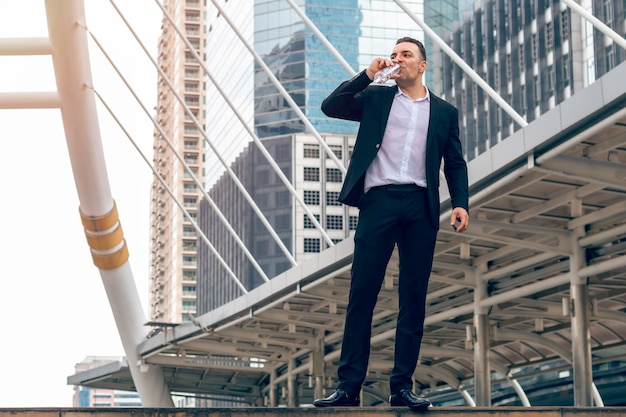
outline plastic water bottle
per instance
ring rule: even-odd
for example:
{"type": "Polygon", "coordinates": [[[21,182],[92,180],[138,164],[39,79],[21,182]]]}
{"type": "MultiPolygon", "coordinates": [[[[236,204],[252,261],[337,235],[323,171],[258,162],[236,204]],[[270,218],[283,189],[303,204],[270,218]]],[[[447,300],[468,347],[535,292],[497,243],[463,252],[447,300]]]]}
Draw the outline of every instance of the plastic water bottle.
{"type": "Polygon", "coordinates": [[[385,68],[375,74],[373,82],[375,83],[382,84],[389,80],[392,76],[398,73],[400,69],[400,64],[396,63],[396,64],[390,67],[385,68]]]}

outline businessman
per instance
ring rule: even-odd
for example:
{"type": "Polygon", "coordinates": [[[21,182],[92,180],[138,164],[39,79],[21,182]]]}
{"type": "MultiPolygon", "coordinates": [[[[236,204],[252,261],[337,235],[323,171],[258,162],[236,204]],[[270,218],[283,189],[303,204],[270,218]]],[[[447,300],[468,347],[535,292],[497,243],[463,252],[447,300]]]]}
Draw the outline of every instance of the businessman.
{"type": "Polygon", "coordinates": [[[439,187],[439,171],[442,162],[453,208],[449,226],[458,233],[467,229],[469,222],[467,167],[463,157],[460,140],[457,109],[431,93],[423,82],[423,75],[427,68],[426,53],[421,42],[407,36],[397,40],[389,59],[377,58],[365,70],[343,83],[323,101],[322,110],[327,116],[360,122],[354,150],[339,199],[342,203],[360,208],[359,219],[354,238],[355,243],[349,296],[336,390],[328,397],[315,400],[314,405],[318,407],[358,406],[360,390],[365,379],[369,359],[372,315],[390,257],[396,243],[399,255],[399,309],[396,326],[394,364],[390,377],[390,406],[406,406],[414,410],[425,410],[431,403],[413,393],[413,378],[422,339],[427,288],[433,259],[440,214],[439,187]],[[394,77],[395,86],[371,84],[375,73],[396,63],[400,63],[400,71],[394,77]]]}

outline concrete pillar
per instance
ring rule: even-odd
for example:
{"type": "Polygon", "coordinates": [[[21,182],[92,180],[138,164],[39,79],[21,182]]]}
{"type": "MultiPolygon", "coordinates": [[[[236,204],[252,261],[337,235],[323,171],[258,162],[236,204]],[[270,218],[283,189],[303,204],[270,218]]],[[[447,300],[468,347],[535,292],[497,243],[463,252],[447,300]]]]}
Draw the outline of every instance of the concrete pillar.
{"type": "MultiPolygon", "coordinates": [[[[584,234],[584,230],[574,230],[571,235],[573,252],[570,258],[570,272],[571,276],[570,291],[570,305],[574,388],[574,407],[593,406],[593,387],[590,332],[589,325],[591,313],[588,287],[586,278],[579,278],[579,269],[587,265],[584,250],[577,244],[578,237],[584,234]]],[[[571,202],[572,217],[578,217],[582,215],[582,202],[579,198],[571,202]]]]}
{"type": "Polygon", "coordinates": [[[571,293],[571,315],[572,337],[573,374],[574,378],[574,406],[580,407],[593,405],[593,387],[590,333],[589,328],[590,308],[588,288],[587,284],[572,284],[570,289],[571,293]]]}
{"type": "Polygon", "coordinates": [[[324,378],[324,356],[322,351],[317,350],[310,353],[310,365],[311,363],[310,372],[311,375],[314,379],[314,398],[322,398],[324,395],[324,388],[323,384],[324,378]]]}
{"type": "Polygon", "coordinates": [[[491,406],[491,389],[490,366],[490,326],[489,322],[488,309],[479,306],[479,302],[487,297],[487,283],[482,281],[480,273],[476,270],[474,274],[475,276],[476,287],[474,295],[474,326],[475,330],[474,339],[474,367],[475,389],[475,402],[477,406],[491,406]]]}
{"type": "Polygon", "coordinates": [[[277,395],[277,388],[275,380],[276,380],[276,370],[275,370],[273,365],[272,364],[272,369],[270,373],[269,396],[269,407],[276,407],[278,406],[277,395]]]}
{"type": "Polygon", "coordinates": [[[293,408],[298,406],[297,383],[297,376],[294,371],[296,367],[295,360],[290,356],[288,364],[288,386],[287,388],[288,402],[287,406],[293,408]]]}
{"type": "Polygon", "coordinates": [[[314,379],[314,398],[320,398],[324,397],[325,364],[324,355],[324,345],[323,332],[318,332],[316,336],[316,350],[310,353],[310,374],[314,379]]]}

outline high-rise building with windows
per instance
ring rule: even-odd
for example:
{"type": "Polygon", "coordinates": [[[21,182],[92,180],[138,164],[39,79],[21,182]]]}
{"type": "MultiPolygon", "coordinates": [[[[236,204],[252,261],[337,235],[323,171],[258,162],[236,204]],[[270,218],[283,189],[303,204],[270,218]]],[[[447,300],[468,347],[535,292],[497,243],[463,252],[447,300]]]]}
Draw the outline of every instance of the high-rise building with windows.
{"type": "MultiPolygon", "coordinates": [[[[533,121],[625,60],[626,53],[586,20],[574,13],[562,2],[555,0],[487,0],[478,4],[471,14],[466,14],[466,19],[456,24],[455,30],[446,32],[444,40],[528,122],[533,121]]],[[[462,138],[467,160],[471,160],[492,146],[508,137],[518,128],[511,116],[500,107],[447,56],[440,54],[443,58],[441,69],[432,72],[434,84],[442,89],[436,92],[459,109],[462,138]]],[[[623,3],[610,0],[585,0],[580,4],[623,37],[626,33],[626,20],[623,3]]]]}
{"type": "Polygon", "coordinates": [[[161,128],[155,131],[153,162],[155,168],[166,184],[155,177],[151,192],[151,239],[150,314],[151,320],[156,322],[179,323],[188,319],[186,313],[196,314],[196,302],[197,233],[192,221],[195,217],[204,179],[203,163],[204,157],[204,143],[202,131],[204,119],[205,83],[201,63],[204,58],[205,26],[205,2],[200,0],[165,0],[164,5],[174,24],[164,17],[158,48],[158,62],[165,75],[158,77],[156,118],[161,128]],[[184,214],[177,202],[181,203],[188,215],[184,214]],[[185,35],[186,40],[180,36],[177,29],[185,35]]]}

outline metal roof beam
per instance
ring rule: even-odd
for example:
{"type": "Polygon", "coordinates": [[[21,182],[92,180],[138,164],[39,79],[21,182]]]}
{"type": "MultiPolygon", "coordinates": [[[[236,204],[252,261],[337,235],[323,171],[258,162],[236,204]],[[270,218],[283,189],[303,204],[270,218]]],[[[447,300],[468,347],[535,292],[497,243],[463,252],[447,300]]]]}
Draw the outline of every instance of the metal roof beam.
{"type": "Polygon", "coordinates": [[[626,190],[626,165],[617,163],[607,162],[584,158],[561,155],[545,161],[539,167],[555,173],[559,173],[567,176],[597,183],[609,187],[614,187],[622,190],[626,190]]]}

